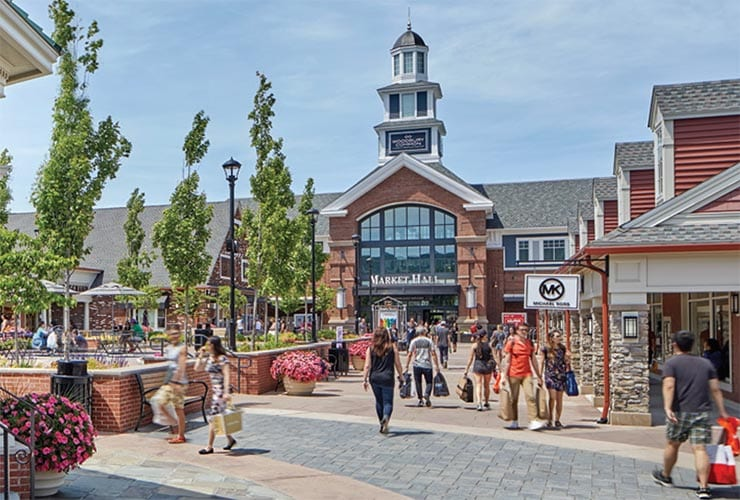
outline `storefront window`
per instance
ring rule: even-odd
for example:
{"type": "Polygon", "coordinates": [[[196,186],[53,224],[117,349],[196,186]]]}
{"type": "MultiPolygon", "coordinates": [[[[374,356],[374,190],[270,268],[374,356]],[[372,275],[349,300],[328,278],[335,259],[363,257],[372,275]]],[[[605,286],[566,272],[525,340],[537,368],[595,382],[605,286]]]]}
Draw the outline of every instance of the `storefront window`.
{"type": "Polygon", "coordinates": [[[698,342],[694,349],[694,354],[701,354],[712,362],[717,370],[720,382],[729,383],[732,377],[731,354],[731,343],[729,300],[728,294],[718,294],[703,293],[699,294],[689,294],[689,306],[690,326],[691,330],[698,333],[698,342]]]}

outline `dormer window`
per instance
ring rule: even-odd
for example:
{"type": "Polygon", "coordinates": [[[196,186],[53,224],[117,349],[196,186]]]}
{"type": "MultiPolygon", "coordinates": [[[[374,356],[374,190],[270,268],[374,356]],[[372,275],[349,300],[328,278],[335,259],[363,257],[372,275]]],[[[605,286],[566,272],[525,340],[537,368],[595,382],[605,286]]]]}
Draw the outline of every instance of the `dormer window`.
{"type": "Polygon", "coordinates": [[[422,52],[417,52],[416,54],[417,72],[422,74],[425,73],[425,62],[424,53],[422,52]]]}

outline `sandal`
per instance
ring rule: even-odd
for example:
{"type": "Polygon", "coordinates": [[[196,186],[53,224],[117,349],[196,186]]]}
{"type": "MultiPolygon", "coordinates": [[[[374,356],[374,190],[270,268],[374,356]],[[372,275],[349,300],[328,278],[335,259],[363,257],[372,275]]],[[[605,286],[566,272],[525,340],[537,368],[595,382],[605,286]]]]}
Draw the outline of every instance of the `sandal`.
{"type": "Polygon", "coordinates": [[[231,450],[234,445],[236,444],[236,440],[232,437],[229,437],[229,440],[227,445],[223,447],[223,450],[227,450],[225,451],[231,450]]]}
{"type": "Polygon", "coordinates": [[[202,455],[208,454],[212,454],[214,451],[214,449],[212,448],[206,448],[199,450],[199,452],[198,453],[202,455]]]}
{"type": "Polygon", "coordinates": [[[186,442],[186,438],[184,437],[177,436],[173,438],[166,440],[171,444],[181,444],[186,442]]]}

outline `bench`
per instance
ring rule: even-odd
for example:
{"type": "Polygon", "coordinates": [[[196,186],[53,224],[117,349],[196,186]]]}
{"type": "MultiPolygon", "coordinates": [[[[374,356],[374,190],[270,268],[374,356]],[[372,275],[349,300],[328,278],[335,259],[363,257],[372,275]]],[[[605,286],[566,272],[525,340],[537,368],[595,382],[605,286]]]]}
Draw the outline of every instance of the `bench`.
{"type": "MultiPolygon", "coordinates": [[[[136,379],[140,394],[141,401],[140,413],[134,430],[137,431],[143,419],[146,406],[150,405],[149,399],[163,384],[166,371],[156,371],[152,372],[135,374],[136,379]]],[[[202,394],[192,395],[185,395],[185,406],[194,403],[200,403],[202,415],[205,423],[208,423],[205,408],[205,404],[208,392],[208,385],[202,381],[197,380],[190,381],[190,385],[199,384],[203,389],[202,394]]]]}

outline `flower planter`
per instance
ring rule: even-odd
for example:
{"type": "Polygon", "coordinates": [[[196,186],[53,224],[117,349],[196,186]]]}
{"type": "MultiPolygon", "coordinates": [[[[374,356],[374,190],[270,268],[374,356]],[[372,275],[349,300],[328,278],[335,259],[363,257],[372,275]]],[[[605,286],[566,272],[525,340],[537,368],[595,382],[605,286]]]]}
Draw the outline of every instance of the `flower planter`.
{"type": "Polygon", "coordinates": [[[284,387],[286,391],[286,394],[291,395],[302,396],[311,395],[315,387],[316,383],[315,381],[303,382],[293,379],[289,377],[285,377],[283,380],[284,387]]]}
{"type": "Polygon", "coordinates": [[[356,355],[352,355],[350,358],[351,363],[354,369],[359,371],[363,371],[364,369],[365,361],[366,360],[361,357],[356,355]]]}
{"type": "Polygon", "coordinates": [[[50,471],[35,471],[35,482],[34,484],[36,497],[46,497],[54,495],[58,492],[59,488],[64,484],[66,474],[64,472],[50,471]]]}

